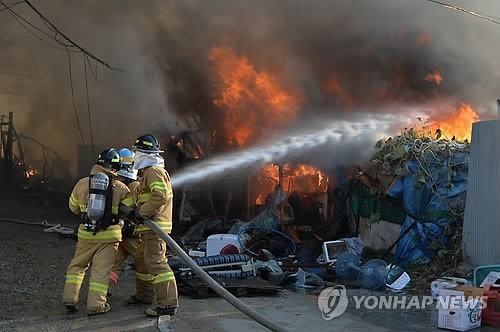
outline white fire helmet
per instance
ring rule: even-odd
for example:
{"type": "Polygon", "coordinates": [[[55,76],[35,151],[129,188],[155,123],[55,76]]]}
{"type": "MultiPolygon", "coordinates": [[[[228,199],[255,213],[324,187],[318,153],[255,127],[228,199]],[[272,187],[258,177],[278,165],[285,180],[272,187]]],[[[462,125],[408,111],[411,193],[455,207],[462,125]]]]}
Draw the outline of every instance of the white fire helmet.
{"type": "Polygon", "coordinates": [[[138,170],[131,168],[133,167],[129,167],[127,168],[122,168],[118,171],[118,175],[129,179],[136,180],[137,180],[137,178],[138,170]]]}

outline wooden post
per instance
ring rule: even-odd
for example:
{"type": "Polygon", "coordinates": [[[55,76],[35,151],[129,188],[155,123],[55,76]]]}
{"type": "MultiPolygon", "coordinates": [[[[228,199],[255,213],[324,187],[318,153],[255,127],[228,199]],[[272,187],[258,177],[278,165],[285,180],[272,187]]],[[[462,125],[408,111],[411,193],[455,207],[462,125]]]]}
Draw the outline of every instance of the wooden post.
{"type": "MultiPolygon", "coordinates": [[[[280,189],[280,191],[284,192],[283,183],[283,166],[282,164],[278,164],[278,173],[279,171],[278,177],[279,181],[278,185],[280,189]]],[[[283,227],[284,212],[284,208],[283,204],[280,203],[280,223],[283,227]]]]}
{"type": "Polygon", "coordinates": [[[6,184],[9,184],[11,179],[12,174],[13,160],[13,138],[14,134],[13,129],[13,112],[9,112],[9,116],[8,125],[7,135],[4,160],[5,164],[4,177],[6,184]]]}
{"type": "Polygon", "coordinates": [[[223,226],[225,229],[228,225],[228,219],[229,211],[232,199],[232,191],[230,191],[227,197],[225,205],[224,218],[223,222],[223,226]]]}
{"type": "Polygon", "coordinates": [[[29,178],[28,173],[28,169],[25,162],[24,155],[24,151],[22,146],[21,141],[14,127],[13,132],[14,130],[14,136],[17,144],[18,154],[19,154],[18,157],[22,167],[25,181],[28,182],[29,178]]]}

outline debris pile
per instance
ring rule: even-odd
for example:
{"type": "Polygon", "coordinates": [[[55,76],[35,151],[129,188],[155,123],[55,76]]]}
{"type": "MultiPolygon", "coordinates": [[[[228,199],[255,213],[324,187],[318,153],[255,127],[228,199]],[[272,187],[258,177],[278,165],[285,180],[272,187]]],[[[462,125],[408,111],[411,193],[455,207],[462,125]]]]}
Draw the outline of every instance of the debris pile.
{"type": "Polygon", "coordinates": [[[466,140],[461,142],[454,140],[441,139],[439,129],[434,140],[429,133],[419,132],[411,129],[405,131],[399,136],[379,141],[376,146],[376,151],[372,157],[373,167],[368,172],[393,177],[390,183],[380,195],[385,195],[402,201],[405,213],[401,236],[398,240],[394,259],[394,263],[405,267],[416,264],[425,264],[435,257],[445,258],[455,266],[461,261],[460,241],[462,230],[467,182],[469,144],[466,140]]]}

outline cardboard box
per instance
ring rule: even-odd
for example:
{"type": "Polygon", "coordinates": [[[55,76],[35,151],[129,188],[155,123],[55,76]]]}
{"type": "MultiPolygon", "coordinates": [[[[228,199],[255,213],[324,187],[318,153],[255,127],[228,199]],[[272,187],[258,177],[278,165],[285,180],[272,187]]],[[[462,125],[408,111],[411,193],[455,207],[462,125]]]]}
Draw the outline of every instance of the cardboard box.
{"type": "Polygon", "coordinates": [[[458,331],[465,331],[480,327],[482,318],[483,296],[484,291],[483,288],[468,286],[459,286],[453,289],[441,289],[438,299],[438,327],[440,328],[458,331]]]}

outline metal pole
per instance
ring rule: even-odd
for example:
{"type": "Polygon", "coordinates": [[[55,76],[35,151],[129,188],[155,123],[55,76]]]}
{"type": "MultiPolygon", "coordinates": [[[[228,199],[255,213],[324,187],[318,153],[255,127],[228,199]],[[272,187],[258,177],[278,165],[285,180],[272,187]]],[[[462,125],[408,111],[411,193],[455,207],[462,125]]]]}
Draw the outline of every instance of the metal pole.
{"type": "MultiPolygon", "coordinates": [[[[180,246],[165,232],[153,221],[147,218],[143,223],[164,240],[167,244],[188,266],[192,271],[204,281],[219,295],[243,313],[245,314],[265,327],[273,331],[284,332],[288,330],[265,317],[245,304],[229,292],[212,278],[188,256],[180,246]]],[[[132,209],[126,206],[120,205],[120,211],[128,214],[132,209]]]]}

